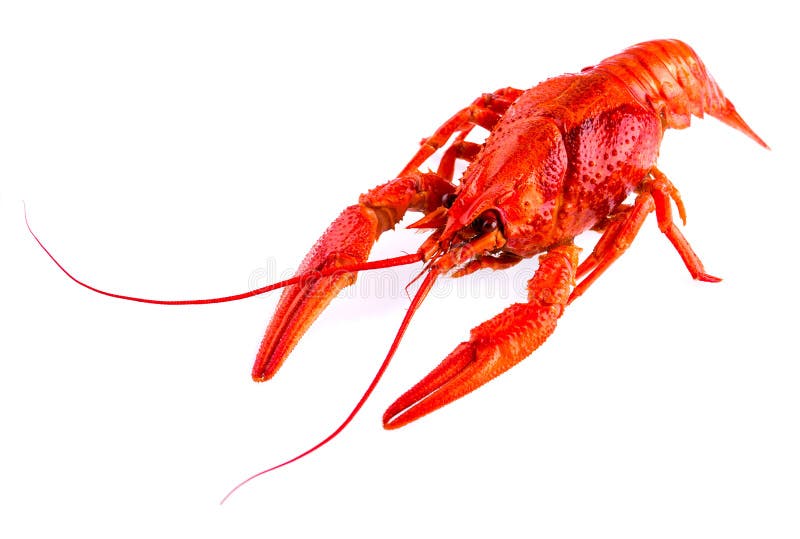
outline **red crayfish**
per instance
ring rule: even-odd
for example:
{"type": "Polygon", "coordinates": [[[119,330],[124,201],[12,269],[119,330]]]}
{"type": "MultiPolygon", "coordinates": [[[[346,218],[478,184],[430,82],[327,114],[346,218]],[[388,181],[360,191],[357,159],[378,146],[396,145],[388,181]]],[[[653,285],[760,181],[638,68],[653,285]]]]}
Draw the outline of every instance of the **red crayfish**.
{"type": "Polygon", "coordinates": [[[548,338],[567,305],[581,295],[629,246],[648,215],[655,210],[658,226],[674,246],[694,280],[715,282],[673,221],[672,202],[685,222],[685,214],[679,191],[655,165],[665,129],[688,127],[692,116],[711,115],[768,147],[744,122],[691,48],[676,39],[641,43],[580,72],[553,77],[528,90],[505,88],[483,95],[451,117],[428,138],[396,178],[369,191],[341,213],[308,253],[294,278],[262,289],[226,298],[178,301],[147,300],[100,291],[72,278],[95,291],[125,299],[168,304],[209,303],[237,299],[286,286],[259,350],[251,377],[259,382],[273,377],[300,338],[338,292],[355,281],[357,271],[424,261],[423,279],[383,364],[360,401],[338,429],[313,448],[273,469],[303,457],[334,438],[356,414],[381,378],[412,316],[439,275],[464,276],[482,268],[502,269],[539,254],[539,266],[528,285],[528,302],[517,303],[472,330],[468,341],[460,343],[444,361],[386,409],[382,423],[387,430],[401,427],[469,393],[527,357],[548,338]],[[381,234],[394,227],[410,209],[425,215],[409,227],[433,231],[415,254],[367,263],[370,249],[381,234]],[[589,228],[603,233],[592,252],[579,264],[574,238],[589,228]],[[437,150],[442,149],[437,171],[422,172],[421,165],[437,150]],[[484,143],[469,142],[466,136],[478,125],[490,132],[484,143]],[[456,160],[469,162],[461,179],[453,181],[456,160]]]}

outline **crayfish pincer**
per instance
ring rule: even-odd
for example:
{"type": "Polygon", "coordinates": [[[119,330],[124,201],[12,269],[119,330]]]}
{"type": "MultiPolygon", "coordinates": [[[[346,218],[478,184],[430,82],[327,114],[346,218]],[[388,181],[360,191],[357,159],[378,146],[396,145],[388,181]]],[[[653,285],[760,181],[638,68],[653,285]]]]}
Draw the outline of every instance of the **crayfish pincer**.
{"type": "Polygon", "coordinates": [[[686,216],[678,189],[655,165],[666,129],[688,127],[692,116],[711,115],[767,147],[736,111],[693,50],[679,40],[656,40],[635,45],[577,73],[557,76],[527,90],[508,87],[484,94],[446,120],[422,145],[396,178],[361,195],[357,203],[345,209],[310,250],[293,279],[241,295],[203,300],[168,301],[148,300],[93,290],[124,299],[160,303],[209,303],[234,299],[285,286],[259,349],[251,377],[259,382],[273,377],[304,333],[342,288],[354,283],[357,271],[422,261],[422,282],[375,378],[344,422],[316,446],[271,470],[303,457],[333,439],[359,411],[385,371],[412,316],[439,275],[464,276],[482,268],[505,269],[538,254],[539,266],[528,285],[528,301],[514,304],[476,328],[430,374],[390,405],[383,417],[384,428],[393,429],[408,424],[469,393],[526,358],[549,337],[568,304],[580,296],[627,250],[648,215],[654,211],[659,229],[673,245],[694,280],[715,282],[673,220],[673,205],[684,222],[686,216]],[[415,253],[383,261],[367,261],[372,246],[383,232],[393,228],[410,210],[424,215],[409,227],[432,231],[415,253]],[[603,233],[594,248],[580,263],[573,238],[590,229],[603,233]],[[476,125],[490,132],[481,144],[466,139],[476,125]],[[440,158],[435,171],[420,168],[439,149],[440,158]],[[455,178],[457,161],[467,162],[463,176],[455,178]]]}

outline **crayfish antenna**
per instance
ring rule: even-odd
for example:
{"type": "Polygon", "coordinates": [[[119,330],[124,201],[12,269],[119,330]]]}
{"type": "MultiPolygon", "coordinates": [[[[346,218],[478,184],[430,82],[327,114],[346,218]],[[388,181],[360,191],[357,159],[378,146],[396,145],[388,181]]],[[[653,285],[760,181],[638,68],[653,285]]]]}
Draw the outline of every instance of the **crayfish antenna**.
{"type": "Polygon", "coordinates": [[[23,202],[23,208],[26,227],[31,235],[45,253],[60,270],[70,279],[77,284],[93,292],[110,297],[130,301],[150,304],[165,305],[195,305],[221,303],[235,301],[263,294],[274,290],[336,274],[342,274],[366,270],[379,269],[412,263],[423,260],[423,255],[418,253],[369,262],[347,265],[320,271],[310,271],[306,273],[296,275],[291,278],[245,292],[231,295],[211,298],[175,300],[153,299],[127,295],[101,290],[73,276],[53,255],[33,231],[28,220],[26,207],[23,202]]]}
{"type": "Polygon", "coordinates": [[[438,274],[434,271],[429,271],[412,300],[392,343],[386,357],[383,361],[368,387],[345,420],[330,434],[312,447],[292,458],[279,464],[254,474],[242,481],[231,489],[220,501],[220,505],[224,504],[231,496],[243,486],[256,478],[300,460],[324,446],[340,434],[359,412],[379,382],[389,365],[409,324],[411,319],[432,287],[438,274]]]}

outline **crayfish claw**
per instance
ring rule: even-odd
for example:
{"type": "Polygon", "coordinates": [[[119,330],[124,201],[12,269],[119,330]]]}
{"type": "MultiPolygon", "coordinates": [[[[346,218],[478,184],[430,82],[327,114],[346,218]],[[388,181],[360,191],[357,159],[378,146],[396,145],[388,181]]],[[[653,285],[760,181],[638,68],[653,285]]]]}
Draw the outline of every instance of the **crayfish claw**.
{"type": "Polygon", "coordinates": [[[470,370],[474,370],[475,352],[475,346],[467,341],[457,346],[453,352],[421,381],[395,401],[386,411],[383,416],[383,426],[389,430],[399,428],[447,404],[468,393],[472,390],[465,384],[460,382],[470,370]]]}
{"type": "Polygon", "coordinates": [[[354,205],[345,209],[320,238],[303,261],[297,275],[309,275],[301,283],[287,287],[280,298],[276,311],[267,329],[256,357],[251,377],[256,381],[266,381],[275,374],[307,329],[341,290],[355,282],[356,273],[351,271],[320,277],[320,273],[329,273],[337,268],[365,262],[378,235],[377,230],[378,220],[373,211],[361,205],[354,205]]]}
{"type": "Polygon", "coordinates": [[[566,306],[575,277],[579,248],[571,244],[557,247],[540,257],[540,265],[529,284],[528,302],[513,304],[496,316],[473,329],[469,341],[463,342],[423,379],[394,402],[386,411],[383,417],[384,428],[393,429],[401,427],[460,398],[501,374],[527,357],[544,342],[555,329],[557,321],[566,306]]]}
{"type": "MultiPolygon", "coordinates": [[[[359,203],[348,207],[333,222],[307,255],[297,272],[301,282],[285,289],[263,339],[251,374],[255,381],[265,381],[273,376],[305,332],[338,293],[344,288],[355,282],[357,272],[374,264],[366,262],[372,247],[382,233],[393,228],[401,220],[409,209],[426,213],[436,213],[443,196],[453,192],[453,185],[436,175],[416,172],[402,176],[378,186],[360,196],[359,203]]],[[[405,259],[404,264],[419,261],[421,256],[397,257],[395,260],[405,259]]]]}

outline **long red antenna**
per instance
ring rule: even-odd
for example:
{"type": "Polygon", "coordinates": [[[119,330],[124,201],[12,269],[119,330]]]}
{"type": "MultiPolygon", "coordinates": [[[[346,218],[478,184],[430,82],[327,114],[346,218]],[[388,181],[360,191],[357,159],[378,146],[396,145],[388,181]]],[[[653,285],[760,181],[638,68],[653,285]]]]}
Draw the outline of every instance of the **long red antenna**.
{"type": "MultiPolygon", "coordinates": [[[[143,298],[108,292],[92,286],[76,278],[57,260],[33,231],[28,221],[27,212],[24,206],[25,222],[29,232],[40,247],[60,270],[75,283],[96,293],[123,300],[162,305],[191,305],[217,303],[234,301],[262,294],[270,291],[302,282],[308,279],[315,279],[336,274],[383,268],[413,263],[424,259],[424,255],[420,253],[411,254],[382,260],[342,266],[337,268],[321,271],[312,271],[247,292],[223,297],[185,300],[163,300],[143,298]]],[[[429,271],[411,302],[386,357],[370,384],[348,416],[332,433],[309,449],[286,461],[248,477],[230,490],[220,502],[221,505],[235,492],[245,484],[260,476],[294,462],[310,454],[328,443],[344,430],[361,409],[381,379],[395,353],[411,319],[431,288],[438,274],[434,272],[429,271]]]]}
{"type": "Polygon", "coordinates": [[[88,284],[74,277],[51,253],[33,231],[29,223],[25,207],[23,204],[25,221],[28,231],[41,248],[54,263],[66,276],[79,285],[96,293],[123,300],[143,303],[163,305],[193,305],[229,302],[243,299],[259,295],[291,285],[332,275],[367,270],[378,269],[414,263],[422,260],[424,255],[417,253],[381,260],[356,264],[346,265],[321,271],[312,271],[256,289],[250,291],[232,295],[212,298],[177,300],[165,300],[144,298],[115,293],[102,290],[88,284]]]}
{"type": "Polygon", "coordinates": [[[429,270],[420,288],[415,295],[405,315],[387,355],[370,384],[348,416],[332,433],[312,447],[296,456],[284,462],[254,474],[238,484],[228,492],[219,503],[224,504],[227,499],[241,487],[256,478],[292,463],[314,452],[328,443],[344,430],[360,410],[375,388],[386,370],[414,314],[431,288],[438,274],[429,270]]]}

